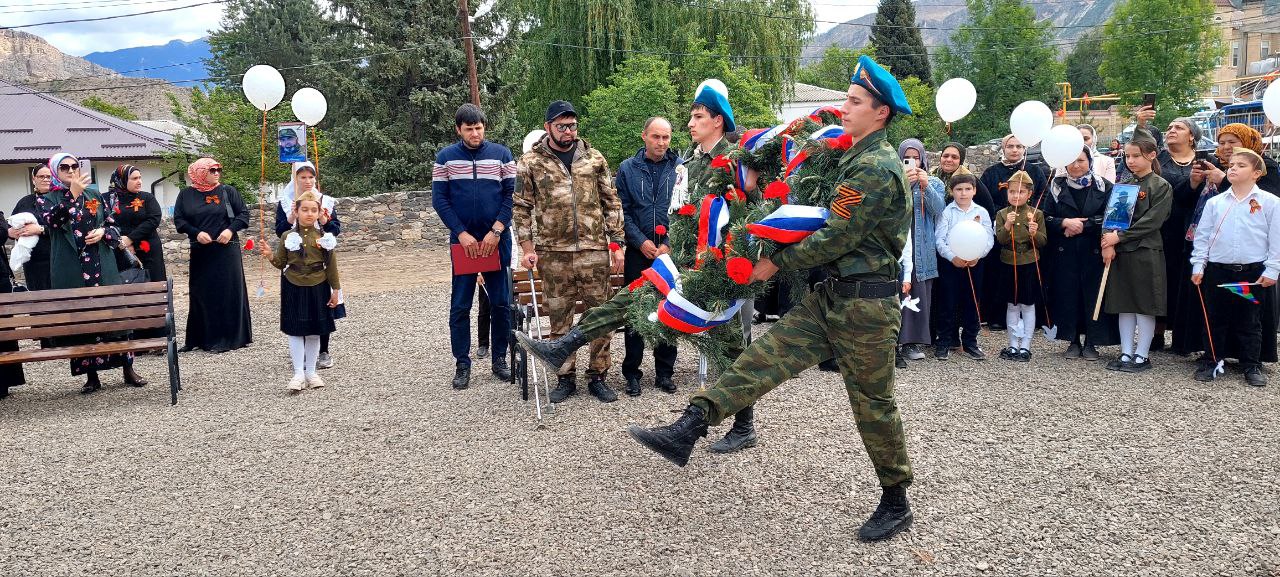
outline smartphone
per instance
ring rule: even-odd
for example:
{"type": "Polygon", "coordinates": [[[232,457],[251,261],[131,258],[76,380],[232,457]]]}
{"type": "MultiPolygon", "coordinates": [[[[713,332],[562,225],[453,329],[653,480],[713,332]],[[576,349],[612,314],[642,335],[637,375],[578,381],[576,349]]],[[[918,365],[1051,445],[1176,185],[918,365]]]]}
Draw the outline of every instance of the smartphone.
{"type": "Polygon", "coordinates": [[[1150,107],[1154,107],[1156,103],[1156,93],[1144,93],[1143,95],[1142,106],[1150,107]]]}
{"type": "Polygon", "coordinates": [[[1209,151],[1205,150],[1197,150],[1195,156],[1195,160],[1199,163],[1207,162],[1209,159],[1209,151]]]}
{"type": "Polygon", "coordinates": [[[91,164],[90,160],[86,159],[79,159],[79,173],[82,175],[91,175],[91,164]]]}
{"type": "Polygon", "coordinates": [[[904,166],[910,168],[918,168],[918,160],[914,158],[904,158],[903,161],[904,166]]]}

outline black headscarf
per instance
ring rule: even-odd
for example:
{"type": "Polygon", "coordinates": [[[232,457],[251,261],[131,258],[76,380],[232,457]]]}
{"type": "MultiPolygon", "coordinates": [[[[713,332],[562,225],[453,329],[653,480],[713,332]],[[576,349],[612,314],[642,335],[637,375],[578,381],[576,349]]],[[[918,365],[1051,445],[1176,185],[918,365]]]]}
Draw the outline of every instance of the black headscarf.
{"type": "Polygon", "coordinates": [[[948,142],[943,146],[941,150],[944,151],[948,148],[953,148],[957,149],[960,159],[961,163],[965,162],[966,154],[966,147],[961,144],[957,142],[948,142]]]}
{"type": "Polygon", "coordinates": [[[120,166],[112,173],[110,181],[109,191],[117,195],[123,194],[128,191],[128,180],[131,174],[139,169],[132,165],[125,164],[120,166]]]}

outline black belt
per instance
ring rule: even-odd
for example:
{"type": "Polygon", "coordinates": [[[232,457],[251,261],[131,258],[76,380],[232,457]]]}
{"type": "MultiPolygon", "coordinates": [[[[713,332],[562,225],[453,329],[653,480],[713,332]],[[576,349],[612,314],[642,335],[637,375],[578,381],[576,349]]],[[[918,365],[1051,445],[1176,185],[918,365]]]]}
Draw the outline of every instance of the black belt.
{"type": "Polygon", "coordinates": [[[853,297],[870,299],[881,298],[886,298],[897,295],[901,290],[901,283],[897,281],[866,281],[828,277],[825,282],[829,289],[838,296],[849,298],[853,297]]]}
{"type": "Polygon", "coordinates": [[[1257,263],[1235,264],[1208,262],[1207,266],[1215,269],[1234,272],[1241,272],[1258,269],[1264,269],[1265,267],[1264,263],[1259,262],[1257,263]]]}
{"type": "Polygon", "coordinates": [[[292,269],[301,273],[307,273],[325,270],[326,266],[326,262],[318,262],[308,265],[304,264],[300,265],[290,265],[288,268],[292,269]]]}

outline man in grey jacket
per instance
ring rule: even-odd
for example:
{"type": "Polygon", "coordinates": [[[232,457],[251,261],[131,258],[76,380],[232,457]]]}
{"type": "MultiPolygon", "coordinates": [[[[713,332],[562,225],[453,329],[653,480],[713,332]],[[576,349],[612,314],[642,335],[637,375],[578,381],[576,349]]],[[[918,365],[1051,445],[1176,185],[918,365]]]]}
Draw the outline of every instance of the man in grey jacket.
{"type": "MultiPolygon", "coordinates": [[[[643,271],[652,266],[654,259],[669,251],[666,233],[671,196],[677,179],[677,169],[683,161],[670,148],[672,129],[668,119],[652,116],[645,122],[641,136],[645,146],[632,157],[622,161],[615,176],[615,186],[623,208],[626,248],[624,260],[624,280],[628,283],[640,277],[643,271]]],[[[638,333],[629,329],[625,332],[625,355],[621,369],[626,382],[626,393],[630,396],[640,396],[642,372],[640,366],[643,358],[644,342],[638,333]]],[[[676,387],[673,378],[676,349],[674,345],[657,345],[654,350],[655,370],[655,386],[668,393],[675,393],[676,387]]]]}

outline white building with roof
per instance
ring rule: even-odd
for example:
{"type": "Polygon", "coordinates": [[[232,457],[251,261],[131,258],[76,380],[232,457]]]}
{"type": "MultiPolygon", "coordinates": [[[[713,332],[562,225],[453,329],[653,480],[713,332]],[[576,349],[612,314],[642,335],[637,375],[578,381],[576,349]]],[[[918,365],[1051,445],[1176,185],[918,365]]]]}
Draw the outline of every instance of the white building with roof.
{"type": "Polygon", "coordinates": [[[797,82],[794,86],[794,96],[782,104],[779,116],[782,123],[788,123],[798,118],[810,115],[813,111],[824,106],[841,106],[847,98],[846,93],[839,91],[797,82]]]}

